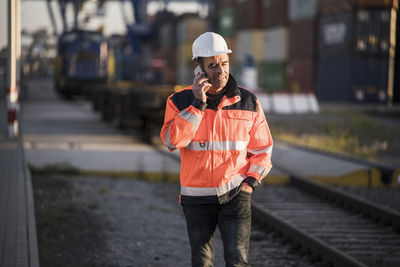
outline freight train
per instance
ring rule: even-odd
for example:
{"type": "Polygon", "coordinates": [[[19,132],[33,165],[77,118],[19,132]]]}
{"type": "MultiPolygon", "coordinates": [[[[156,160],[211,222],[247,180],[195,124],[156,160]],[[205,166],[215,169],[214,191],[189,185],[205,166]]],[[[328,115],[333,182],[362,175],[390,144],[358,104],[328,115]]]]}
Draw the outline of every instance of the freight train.
{"type": "Polygon", "coordinates": [[[57,47],[57,55],[55,65],[55,88],[64,98],[70,98],[75,95],[90,95],[93,88],[104,86],[107,80],[108,74],[108,55],[107,42],[101,33],[92,31],[76,30],[65,32],[59,37],[57,47]]]}
{"type": "Polygon", "coordinates": [[[150,143],[155,135],[159,133],[163,120],[166,100],[176,87],[169,85],[162,85],[154,81],[154,78],[146,79],[146,67],[142,60],[137,54],[133,52],[127,36],[112,35],[108,40],[108,75],[107,86],[102,86],[94,87],[91,94],[91,98],[93,109],[99,112],[102,119],[113,124],[118,128],[123,129],[131,129],[135,128],[139,130],[144,140],[150,143]]]}

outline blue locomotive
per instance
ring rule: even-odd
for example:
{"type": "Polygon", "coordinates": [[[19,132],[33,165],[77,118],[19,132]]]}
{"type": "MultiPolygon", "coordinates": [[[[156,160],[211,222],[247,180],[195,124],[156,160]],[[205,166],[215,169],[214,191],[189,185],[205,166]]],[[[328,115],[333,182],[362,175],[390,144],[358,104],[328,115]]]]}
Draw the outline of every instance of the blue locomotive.
{"type": "Polygon", "coordinates": [[[64,32],[58,39],[57,51],[58,53],[55,64],[55,83],[56,89],[64,98],[70,98],[75,95],[83,95],[90,96],[91,92],[97,88],[106,85],[108,74],[107,66],[108,64],[108,51],[107,42],[101,33],[92,31],[74,30],[75,31],[64,32]]]}

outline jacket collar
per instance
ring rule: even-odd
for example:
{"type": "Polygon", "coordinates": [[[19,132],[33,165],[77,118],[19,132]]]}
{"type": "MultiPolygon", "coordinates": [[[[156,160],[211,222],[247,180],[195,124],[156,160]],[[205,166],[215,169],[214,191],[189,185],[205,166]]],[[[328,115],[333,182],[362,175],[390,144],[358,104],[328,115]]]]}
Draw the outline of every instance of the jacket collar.
{"type": "Polygon", "coordinates": [[[224,96],[221,101],[218,107],[218,109],[222,108],[222,107],[231,105],[236,103],[240,101],[241,99],[240,95],[241,95],[236,81],[232,75],[230,74],[229,73],[229,78],[227,83],[225,86],[225,91],[224,96]]]}
{"type": "Polygon", "coordinates": [[[227,83],[225,86],[225,96],[229,98],[236,96],[240,96],[240,91],[238,87],[238,85],[234,77],[230,74],[229,73],[229,78],[227,83]]]}

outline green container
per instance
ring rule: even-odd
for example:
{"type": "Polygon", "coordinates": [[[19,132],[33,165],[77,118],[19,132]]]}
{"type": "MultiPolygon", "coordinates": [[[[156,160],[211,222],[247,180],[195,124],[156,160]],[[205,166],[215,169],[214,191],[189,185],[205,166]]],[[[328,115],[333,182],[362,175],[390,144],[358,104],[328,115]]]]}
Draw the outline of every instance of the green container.
{"type": "Polygon", "coordinates": [[[233,37],[235,33],[235,31],[234,8],[230,7],[226,8],[225,8],[220,11],[219,22],[219,26],[220,34],[225,37],[233,37]]]}
{"type": "Polygon", "coordinates": [[[287,89],[286,72],[286,68],[287,64],[283,62],[273,62],[275,63],[267,62],[269,63],[264,62],[259,64],[258,71],[258,80],[259,86],[262,90],[271,92],[282,91],[286,91],[287,89]]]}

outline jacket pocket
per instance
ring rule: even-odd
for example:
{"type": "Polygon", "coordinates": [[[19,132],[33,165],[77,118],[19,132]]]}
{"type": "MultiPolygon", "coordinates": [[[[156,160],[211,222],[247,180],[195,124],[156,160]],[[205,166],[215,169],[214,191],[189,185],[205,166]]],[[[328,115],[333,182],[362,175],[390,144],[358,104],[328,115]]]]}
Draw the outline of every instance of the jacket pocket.
{"type": "Polygon", "coordinates": [[[226,114],[226,121],[225,125],[226,129],[229,129],[230,140],[239,140],[244,141],[248,140],[249,136],[250,135],[248,135],[252,126],[252,115],[251,113],[247,111],[235,110],[228,110],[226,114]]]}
{"type": "Polygon", "coordinates": [[[227,118],[230,119],[238,120],[249,121],[252,119],[252,113],[251,115],[248,111],[234,110],[228,110],[227,113],[227,118]]]}

